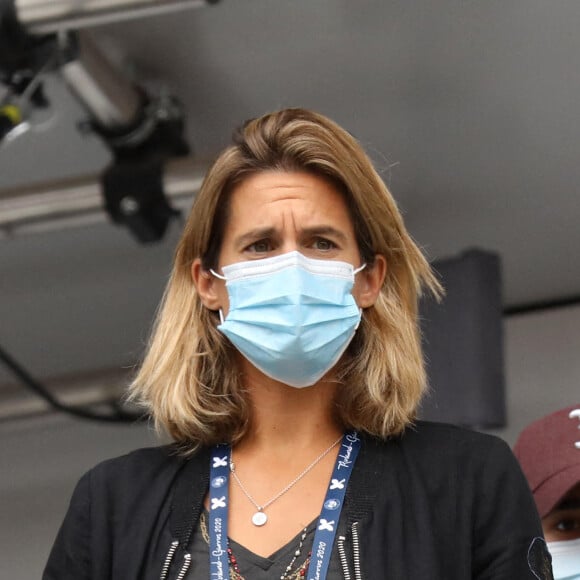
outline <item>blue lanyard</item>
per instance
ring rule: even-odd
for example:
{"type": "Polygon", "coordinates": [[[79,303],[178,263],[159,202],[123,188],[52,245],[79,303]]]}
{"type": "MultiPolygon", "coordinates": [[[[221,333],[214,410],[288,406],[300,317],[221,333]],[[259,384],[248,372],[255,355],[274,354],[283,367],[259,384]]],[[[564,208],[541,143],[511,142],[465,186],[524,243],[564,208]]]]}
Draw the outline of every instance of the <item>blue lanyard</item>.
{"type": "Polygon", "coordinates": [[[322,580],[326,578],[332,550],[343,505],[347,487],[360,447],[360,439],[355,431],[344,434],[324,502],[322,511],[319,518],[313,543],[311,559],[307,574],[307,580],[322,580]]]}
{"type": "MultiPolygon", "coordinates": [[[[360,439],[356,431],[344,434],[316,529],[310,562],[307,574],[307,580],[325,580],[348,484],[360,447],[360,439]]],[[[228,515],[230,463],[231,450],[229,445],[218,445],[213,450],[210,461],[209,524],[209,556],[211,580],[229,580],[229,560],[227,550],[227,531],[228,515]]]]}
{"type": "Polygon", "coordinates": [[[210,540],[209,544],[210,580],[229,580],[229,562],[227,550],[227,543],[229,488],[230,462],[231,449],[229,445],[216,445],[211,456],[210,475],[209,536],[210,540]]]}

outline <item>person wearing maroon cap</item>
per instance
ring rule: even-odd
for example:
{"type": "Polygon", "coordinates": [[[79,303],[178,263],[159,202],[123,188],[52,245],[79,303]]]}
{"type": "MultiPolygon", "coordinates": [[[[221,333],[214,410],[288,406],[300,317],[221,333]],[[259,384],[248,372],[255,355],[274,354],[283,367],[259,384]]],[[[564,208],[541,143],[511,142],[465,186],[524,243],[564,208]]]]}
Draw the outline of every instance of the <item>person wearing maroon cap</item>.
{"type": "Polygon", "coordinates": [[[543,531],[552,557],[553,572],[555,580],[580,580],[580,404],[559,410],[536,421],[523,430],[516,443],[514,451],[529,482],[542,522],[543,531]]]}

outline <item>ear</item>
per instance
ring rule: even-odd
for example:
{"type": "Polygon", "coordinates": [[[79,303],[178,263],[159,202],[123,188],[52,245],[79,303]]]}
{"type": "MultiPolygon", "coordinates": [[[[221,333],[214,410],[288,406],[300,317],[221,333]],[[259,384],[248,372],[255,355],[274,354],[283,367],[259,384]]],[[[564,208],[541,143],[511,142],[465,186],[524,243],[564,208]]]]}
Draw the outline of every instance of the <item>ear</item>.
{"type": "Polygon", "coordinates": [[[375,258],[372,266],[365,268],[355,276],[357,279],[353,290],[353,294],[357,303],[360,308],[367,308],[374,305],[379,295],[386,276],[387,268],[386,258],[382,254],[377,254],[375,258]]]}
{"type": "Polygon", "coordinates": [[[203,305],[210,310],[217,310],[222,306],[220,303],[220,294],[218,286],[222,281],[214,276],[208,271],[203,269],[200,258],[194,260],[191,269],[191,273],[192,279],[203,305]]]}

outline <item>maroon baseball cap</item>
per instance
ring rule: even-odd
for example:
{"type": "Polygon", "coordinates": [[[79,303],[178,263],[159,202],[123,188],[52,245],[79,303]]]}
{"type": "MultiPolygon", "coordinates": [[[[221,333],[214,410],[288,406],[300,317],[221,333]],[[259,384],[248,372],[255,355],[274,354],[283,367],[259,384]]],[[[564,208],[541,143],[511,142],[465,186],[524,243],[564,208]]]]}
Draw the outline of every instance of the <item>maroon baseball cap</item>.
{"type": "Polygon", "coordinates": [[[580,404],[559,410],[532,423],[522,431],[514,447],[514,452],[522,467],[534,496],[540,516],[545,517],[559,502],[570,489],[580,482],[580,404]]]}

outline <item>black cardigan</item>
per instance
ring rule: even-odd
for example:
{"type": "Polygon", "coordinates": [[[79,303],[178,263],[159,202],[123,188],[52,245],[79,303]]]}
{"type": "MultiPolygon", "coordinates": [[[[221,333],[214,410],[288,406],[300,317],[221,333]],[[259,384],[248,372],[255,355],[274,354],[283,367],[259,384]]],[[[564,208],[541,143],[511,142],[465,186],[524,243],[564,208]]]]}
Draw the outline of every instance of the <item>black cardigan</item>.
{"type": "MultiPolygon", "coordinates": [[[[385,442],[365,437],[349,486],[341,518],[344,528],[350,530],[356,521],[359,535],[361,575],[363,579],[494,580],[551,579],[549,559],[542,536],[541,525],[528,487],[517,462],[506,444],[497,438],[447,425],[420,422],[401,436],[385,442]]],[[[208,487],[209,451],[204,449],[188,460],[176,455],[172,446],[138,450],[125,456],[102,463],[83,476],[75,489],[68,512],[56,539],[42,580],[159,580],[172,542],[179,541],[166,576],[168,580],[177,578],[208,487]]],[[[352,559],[352,538],[346,537],[347,552],[352,559]]],[[[195,570],[190,570],[184,578],[196,579],[195,570]]]]}

